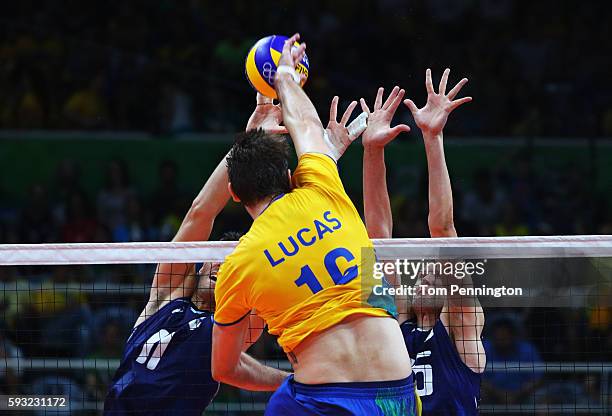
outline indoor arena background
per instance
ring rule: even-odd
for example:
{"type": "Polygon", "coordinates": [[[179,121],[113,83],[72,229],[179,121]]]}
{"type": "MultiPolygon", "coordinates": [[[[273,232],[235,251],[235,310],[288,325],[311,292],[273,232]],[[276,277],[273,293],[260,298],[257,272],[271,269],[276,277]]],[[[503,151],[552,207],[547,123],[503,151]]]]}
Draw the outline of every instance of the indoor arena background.
{"type": "MultiPolygon", "coordinates": [[[[425,68],[452,68],[451,79],[470,78],[466,91],[475,100],[450,118],[444,147],[453,184],[456,228],[461,236],[510,236],[612,233],[612,93],[609,80],[612,53],[603,49],[611,37],[612,15],[607,2],[487,0],[253,2],[249,1],[92,1],[4,1],[0,13],[0,244],[22,243],[170,241],[196,193],[231,144],[235,132],[243,129],[255,103],[255,94],[244,77],[244,57],[254,41],[268,34],[300,32],[309,47],[310,75],[306,88],[325,124],[332,96],[339,95],[344,103],[362,97],[372,101],[378,86],[400,85],[417,104],[424,102],[423,75],[425,68]]],[[[152,277],[151,266],[99,267],[0,267],[0,362],[13,358],[118,360],[130,327],[147,299],[145,287],[152,277]],[[11,289],[32,281],[47,290],[11,289]],[[83,286],[92,290],[53,290],[54,285],[83,286]],[[70,336],[58,337],[64,329],[70,336]]],[[[509,309],[488,320],[485,335],[493,346],[496,325],[516,328],[507,342],[526,343],[539,362],[567,363],[568,382],[546,390],[546,404],[581,397],[612,401],[602,393],[602,382],[612,383],[611,371],[593,376],[572,371],[572,362],[612,362],[611,310],[584,302],[574,308],[509,309]]],[[[394,237],[427,237],[427,175],[422,142],[408,110],[401,107],[395,121],[413,126],[413,132],[398,137],[387,157],[389,187],[394,216],[394,237]]],[[[110,373],[92,367],[52,369],[43,364],[33,369],[0,368],[0,394],[31,392],[31,386],[58,385],[58,377],[94,402],[102,401],[110,373]]],[[[524,393],[521,384],[484,376],[482,405],[519,404],[547,383],[544,374],[534,372],[521,379],[535,390],[524,393]],[[522,395],[496,394],[495,384],[515,386],[522,395]]],[[[340,163],[341,176],[356,207],[361,208],[361,147],[354,143],[340,163]]],[[[250,219],[239,205],[230,203],[216,222],[211,240],[227,230],[247,231],[250,219]]],[[[223,402],[261,402],[257,395],[226,388],[217,399],[223,402]]],[[[271,337],[257,347],[257,357],[279,359],[283,356],[271,337]]],[[[610,264],[602,266],[610,283],[610,264]]]]}

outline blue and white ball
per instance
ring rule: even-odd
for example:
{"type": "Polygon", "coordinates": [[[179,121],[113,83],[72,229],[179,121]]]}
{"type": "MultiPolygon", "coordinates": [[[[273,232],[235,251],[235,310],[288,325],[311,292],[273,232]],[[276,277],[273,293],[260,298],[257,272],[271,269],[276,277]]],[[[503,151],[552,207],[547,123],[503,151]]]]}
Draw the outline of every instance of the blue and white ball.
{"type": "MultiPolygon", "coordinates": [[[[252,47],[247,56],[245,66],[246,77],[253,88],[260,93],[270,98],[276,99],[277,97],[274,87],[274,80],[279,59],[281,55],[284,43],[288,39],[286,36],[272,35],[261,39],[252,47]]],[[[295,69],[298,74],[303,74],[308,78],[309,68],[309,62],[306,54],[302,60],[295,69]]],[[[306,78],[301,83],[302,87],[306,81],[306,78]]],[[[296,41],[295,46],[300,46],[296,41]]]]}

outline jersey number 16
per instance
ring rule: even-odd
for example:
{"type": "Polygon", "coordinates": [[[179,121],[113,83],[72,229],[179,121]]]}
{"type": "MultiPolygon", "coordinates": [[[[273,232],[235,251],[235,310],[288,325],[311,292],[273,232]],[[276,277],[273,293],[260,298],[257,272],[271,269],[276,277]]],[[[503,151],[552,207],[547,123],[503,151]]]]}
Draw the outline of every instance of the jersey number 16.
{"type": "MultiPolygon", "coordinates": [[[[337,264],[338,258],[344,258],[348,263],[355,259],[354,255],[347,249],[342,247],[338,247],[327,253],[324,258],[324,264],[328,273],[335,285],[341,285],[349,282],[358,276],[358,266],[356,265],[350,266],[343,274],[340,270],[337,264]]],[[[301,268],[300,276],[295,280],[295,284],[299,287],[306,284],[313,294],[315,294],[323,289],[322,285],[317,277],[314,273],[309,265],[306,265],[301,268]]]]}

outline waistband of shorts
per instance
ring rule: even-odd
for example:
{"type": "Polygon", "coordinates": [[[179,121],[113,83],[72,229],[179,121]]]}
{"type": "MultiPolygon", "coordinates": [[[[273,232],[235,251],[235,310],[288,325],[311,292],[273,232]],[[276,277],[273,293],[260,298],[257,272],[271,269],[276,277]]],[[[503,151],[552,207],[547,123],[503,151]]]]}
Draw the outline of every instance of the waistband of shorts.
{"type": "Polygon", "coordinates": [[[359,382],[328,383],[322,384],[305,384],[296,382],[291,375],[291,384],[296,393],[310,396],[327,397],[368,398],[375,399],[389,397],[396,397],[408,395],[414,395],[414,387],[413,374],[412,373],[407,378],[389,381],[359,382]]]}

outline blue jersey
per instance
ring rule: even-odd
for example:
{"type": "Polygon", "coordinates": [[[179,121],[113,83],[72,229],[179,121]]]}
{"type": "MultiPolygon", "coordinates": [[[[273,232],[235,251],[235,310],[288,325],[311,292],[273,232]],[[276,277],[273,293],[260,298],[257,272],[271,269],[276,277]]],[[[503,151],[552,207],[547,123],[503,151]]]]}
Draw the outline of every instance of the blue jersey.
{"type": "Polygon", "coordinates": [[[408,321],[404,322],[401,327],[405,342],[412,361],[412,366],[416,384],[417,393],[420,397],[422,402],[422,412],[423,416],[434,415],[477,415],[480,398],[480,392],[481,374],[472,371],[461,359],[454,343],[442,322],[438,320],[432,329],[427,331],[419,329],[414,322],[408,321]]]}
{"type": "Polygon", "coordinates": [[[189,298],[180,298],[170,302],[134,329],[127,342],[120,366],[116,372],[109,392],[106,398],[104,415],[146,414],[173,415],[201,415],[217,393],[219,385],[211,376],[212,314],[195,308],[189,298]]]}

